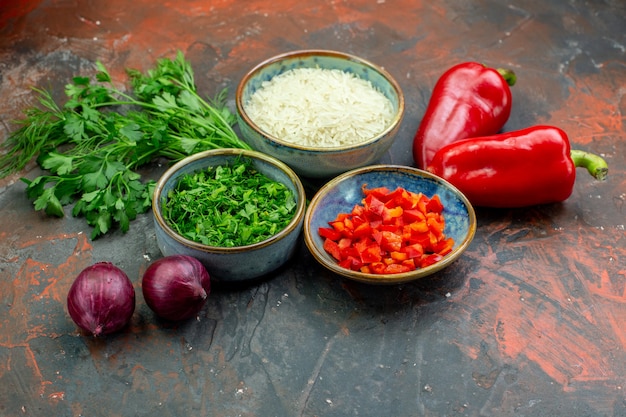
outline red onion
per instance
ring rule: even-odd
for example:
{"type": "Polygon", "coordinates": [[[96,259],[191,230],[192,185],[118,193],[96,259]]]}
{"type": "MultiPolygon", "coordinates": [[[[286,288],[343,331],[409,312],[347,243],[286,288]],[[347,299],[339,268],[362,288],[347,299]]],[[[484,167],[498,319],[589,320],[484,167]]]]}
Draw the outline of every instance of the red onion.
{"type": "Polygon", "coordinates": [[[95,336],[105,335],[119,330],[128,324],[135,309],[135,292],[132,284],[127,275],[119,268],[109,262],[98,262],[84,269],[76,278],[69,291],[67,298],[67,306],[69,314],[73,320],[79,327],[95,336]]]}
{"type": "Polygon", "coordinates": [[[200,261],[193,257],[185,255],[172,255],[156,260],[146,269],[142,281],[142,290],[146,303],[159,317],[173,321],[188,319],[196,315],[203,307],[210,291],[210,278],[208,272],[200,261]]]}

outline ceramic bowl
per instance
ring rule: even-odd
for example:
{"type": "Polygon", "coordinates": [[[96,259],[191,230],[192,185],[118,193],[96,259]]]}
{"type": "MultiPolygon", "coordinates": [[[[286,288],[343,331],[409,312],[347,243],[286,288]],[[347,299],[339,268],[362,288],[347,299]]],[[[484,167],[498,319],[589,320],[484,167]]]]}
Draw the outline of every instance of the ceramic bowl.
{"type": "Polygon", "coordinates": [[[444,180],[425,171],[410,167],[383,165],[378,165],[353,170],[334,178],[319,189],[312,199],[305,215],[304,232],[305,243],[316,260],[330,271],[353,280],[373,284],[397,284],[412,281],[432,274],[450,265],[466,250],[474,236],[476,228],[476,219],[474,210],[467,198],[456,188],[444,180]],[[319,227],[328,227],[328,222],[334,220],[339,213],[350,213],[356,204],[360,204],[363,197],[361,188],[366,183],[368,188],[386,187],[392,190],[398,187],[414,192],[421,192],[428,197],[438,194],[444,207],[445,235],[454,239],[454,249],[438,262],[430,266],[404,273],[381,275],[353,271],[339,266],[336,260],[323,249],[324,239],[318,233],[319,227]]]}
{"type": "Polygon", "coordinates": [[[201,152],[183,159],[167,170],[157,182],[154,192],[152,206],[158,246],[163,255],[183,254],[195,257],[204,264],[211,277],[217,283],[239,283],[266,276],[287,262],[296,250],[302,230],[306,204],[306,197],[304,189],[297,175],[285,164],[271,157],[255,151],[236,149],[220,149],[201,152]],[[181,176],[213,166],[226,165],[240,157],[249,158],[256,170],[273,180],[284,184],[295,194],[297,203],[294,218],[283,230],[265,241],[245,246],[225,248],[205,245],[186,239],[175,232],[167,223],[162,214],[162,208],[169,192],[178,182],[181,176]]]}
{"type": "Polygon", "coordinates": [[[399,85],[389,73],[382,68],[361,58],[346,53],[324,50],[304,50],[282,54],[271,58],[261,63],[249,71],[242,79],[236,91],[236,103],[239,128],[243,138],[254,149],[273,156],[289,165],[299,175],[310,178],[330,178],[346,171],[375,163],[387,152],[394,140],[404,114],[405,106],[403,94],[399,85]],[[334,147],[311,147],[297,145],[266,133],[255,124],[246,111],[246,105],[257,89],[261,88],[263,83],[291,69],[317,67],[325,69],[336,69],[354,74],[363,79],[367,80],[390,100],[395,113],[391,124],[378,135],[358,144],[334,147]]]}

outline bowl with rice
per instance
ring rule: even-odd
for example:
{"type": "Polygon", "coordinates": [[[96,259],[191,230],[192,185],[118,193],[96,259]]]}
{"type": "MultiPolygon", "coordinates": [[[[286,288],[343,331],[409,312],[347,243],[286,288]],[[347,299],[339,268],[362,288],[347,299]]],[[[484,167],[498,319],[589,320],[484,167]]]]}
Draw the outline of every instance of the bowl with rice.
{"type": "Polygon", "coordinates": [[[239,128],[244,139],[255,150],[271,155],[287,164],[299,175],[309,178],[329,178],[347,171],[372,164],[380,159],[392,145],[403,118],[405,105],[403,94],[399,85],[386,70],[364,59],[345,53],[327,50],[300,50],[277,55],[262,62],[250,70],[241,80],[236,91],[236,102],[239,128]]]}

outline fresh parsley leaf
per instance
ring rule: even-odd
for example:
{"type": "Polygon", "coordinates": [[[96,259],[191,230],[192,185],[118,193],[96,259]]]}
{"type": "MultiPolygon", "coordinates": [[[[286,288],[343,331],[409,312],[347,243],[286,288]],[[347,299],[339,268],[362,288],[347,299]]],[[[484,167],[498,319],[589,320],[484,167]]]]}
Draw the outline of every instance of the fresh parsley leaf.
{"type": "Polygon", "coordinates": [[[98,171],[99,172],[93,172],[87,173],[83,175],[82,184],[83,189],[88,192],[95,190],[100,190],[106,187],[108,183],[106,176],[102,172],[98,171]]]}
{"type": "Polygon", "coordinates": [[[66,122],[64,126],[64,131],[71,139],[75,141],[79,141],[82,139],[84,132],[84,122],[79,116],[74,113],[70,113],[67,117],[66,122]]]}
{"type": "Polygon", "coordinates": [[[98,60],[95,64],[95,65],[98,71],[96,74],[96,77],[97,81],[107,83],[111,82],[112,80],[105,66],[99,61],[98,60]]]}
{"type": "Polygon", "coordinates": [[[87,220],[94,228],[91,235],[91,239],[95,239],[100,236],[106,234],[109,230],[112,224],[112,217],[110,213],[106,211],[99,211],[94,216],[90,216],[87,220]]]}
{"type": "Polygon", "coordinates": [[[119,223],[120,229],[123,232],[127,232],[129,229],[130,223],[130,219],[124,208],[121,208],[116,210],[113,216],[113,219],[119,223]]]}
{"type": "Polygon", "coordinates": [[[165,112],[179,108],[175,98],[171,93],[165,92],[158,96],[153,99],[153,103],[159,111],[165,112]]]}
{"type": "Polygon", "coordinates": [[[136,123],[130,123],[125,125],[120,129],[120,133],[130,140],[133,143],[139,142],[143,138],[144,134],[140,129],[140,126],[136,123]]]}
{"type": "Polygon", "coordinates": [[[201,102],[197,96],[186,90],[183,90],[178,97],[178,102],[181,106],[186,108],[195,113],[202,113],[202,107],[201,102]]]}
{"type": "Polygon", "coordinates": [[[199,139],[195,139],[186,137],[182,138],[181,137],[180,143],[183,150],[188,153],[191,154],[195,151],[194,150],[198,145],[201,141],[199,139]]]}
{"type": "Polygon", "coordinates": [[[73,157],[58,153],[53,151],[43,155],[38,159],[38,163],[42,166],[41,167],[50,171],[55,174],[62,175],[69,173],[73,170],[73,157]]]}
{"type": "Polygon", "coordinates": [[[46,214],[51,215],[49,216],[63,217],[64,215],[62,206],[55,194],[55,187],[51,187],[44,190],[42,194],[34,201],[34,205],[36,210],[45,210],[46,214]]]}

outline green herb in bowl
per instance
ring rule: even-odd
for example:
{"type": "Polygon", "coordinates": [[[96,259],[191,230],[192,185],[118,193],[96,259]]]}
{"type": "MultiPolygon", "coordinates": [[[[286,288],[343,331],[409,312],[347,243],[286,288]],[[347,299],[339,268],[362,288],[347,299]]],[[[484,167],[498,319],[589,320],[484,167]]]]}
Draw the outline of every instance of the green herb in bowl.
{"type": "Polygon", "coordinates": [[[176,186],[168,192],[167,198],[163,203],[163,217],[172,229],[185,238],[206,245],[220,247],[230,247],[245,246],[263,241],[273,236],[287,226],[294,216],[297,204],[293,192],[283,184],[273,180],[256,170],[249,159],[244,158],[227,165],[210,166],[200,171],[185,174],[179,180],[176,186]]]}

